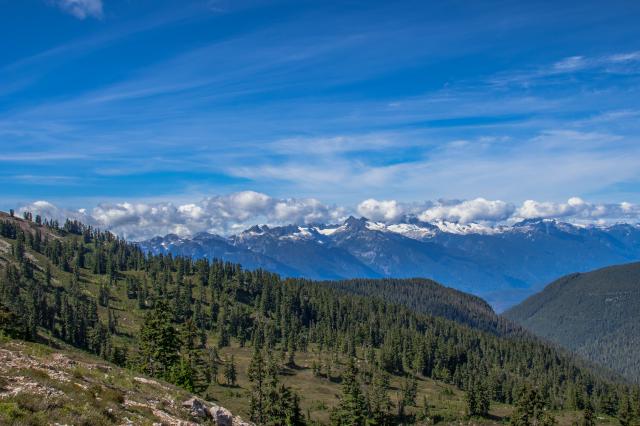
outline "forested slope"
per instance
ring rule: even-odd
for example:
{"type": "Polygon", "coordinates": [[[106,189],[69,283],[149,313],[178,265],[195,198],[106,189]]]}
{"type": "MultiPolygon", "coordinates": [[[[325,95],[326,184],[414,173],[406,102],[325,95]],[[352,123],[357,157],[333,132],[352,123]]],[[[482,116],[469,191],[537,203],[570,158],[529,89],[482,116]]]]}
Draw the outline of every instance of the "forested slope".
{"type": "MultiPolygon", "coordinates": [[[[506,337],[441,317],[426,314],[393,302],[337,290],[322,283],[299,280],[281,280],[277,275],[261,271],[247,271],[234,264],[159,255],[147,257],[138,247],[111,235],[71,221],[61,225],[36,218],[17,219],[4,215],[0,220],[2,247],[0,255],[0,325],[4,334],[24,340],[57,339],[131,369],[172,382],[188,390],[217,399],[260,424],[303,424],[313,422],[340,424],[404,424],[454,420],[472,416],[480,422],[510,421],[515,424],[530,424],[533,413],[546,425],[554,415],[559,419],[589,417],[596,411],[602,416],[634,416],[630,401],[640,400],[629,387],[584,367],[583,363],[532,337],[506,337]]],[[[446,304],[444,298],[433,306],[446,304]]],[[[474,299],[479,310],[483,303],[474,299]]]]}
{"type": "Polygon", "coordinates": [[[337,290],[358,295],[378,298],[387,302],[405,306],[416,312],[444,318],[478,329],[500,335],[523,331],[516,324],[497,315],[488,303],[479,297],[444,286],[432,280],[422,278],[406,279],[387,279],[359,279],[339,281],[326,281],[321,284],[337,290]]]}
{"type": "Polygon", "coordinates": [[[513,320],[535,333],[560,344],[593,361],[609,367],[636,381],[640,380],[640,262],[609,267],[586,273],[572,274],[561,278],[548,285],[544,290],[506,312],[505,317],[513,320]]]}

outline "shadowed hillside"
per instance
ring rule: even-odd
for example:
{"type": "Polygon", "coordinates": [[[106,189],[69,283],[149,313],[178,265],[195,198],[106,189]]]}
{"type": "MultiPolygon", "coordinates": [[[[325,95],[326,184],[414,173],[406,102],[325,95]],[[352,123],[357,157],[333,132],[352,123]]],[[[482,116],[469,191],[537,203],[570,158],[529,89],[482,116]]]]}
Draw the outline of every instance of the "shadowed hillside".
{"type": "Polygon", "coordinates": [[[586,358],[615,370],[636,381],[640,379],[640,262],[603,268],[592,272],[572,274],[561,278],[548,285],[544,290],[506,312],[504,316],[518,323],[535,333],[570,349],[586,358]]]}

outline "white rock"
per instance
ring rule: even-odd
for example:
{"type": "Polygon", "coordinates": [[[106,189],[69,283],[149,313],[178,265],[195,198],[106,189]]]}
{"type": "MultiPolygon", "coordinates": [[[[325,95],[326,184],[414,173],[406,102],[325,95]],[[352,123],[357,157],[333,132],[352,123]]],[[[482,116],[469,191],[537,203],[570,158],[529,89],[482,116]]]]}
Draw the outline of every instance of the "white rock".
{"type": "Polygon", "coordinates": [[[218,426],[234,426],[234,418],[230,411],[223,407],[218,406],[214,405],[209,409],[209,413],[212,418],[214,422],[218,426]]]}
{"type": "Polygon", "coordinates": [[[207,407],[204,402],[199,399],[194,397],[190,399],[183,402],[182,405],[190,410],[192,416],[202,418],[206,418],[208,415],[207,407]]]}

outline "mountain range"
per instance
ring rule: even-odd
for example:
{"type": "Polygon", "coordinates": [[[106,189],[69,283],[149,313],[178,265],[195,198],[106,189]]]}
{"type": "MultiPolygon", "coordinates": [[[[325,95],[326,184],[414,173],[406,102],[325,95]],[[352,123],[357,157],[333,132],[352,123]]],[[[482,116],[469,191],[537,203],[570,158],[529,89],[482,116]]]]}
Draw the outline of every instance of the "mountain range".
{"type": "Polygon", "coordinates": [[[143,250],[156,254],[182,255],[197,258],[219,259],[241,264],[248,269],[262,268],[289,277],[302,277],[321,280],[389,277],[400,278],[423,277],[438,281],[460,290],[482,296],[498,311],[518,303],[554,279],[572,272],[590,270],[614,264],[625,263],[640,259],[640,224],[617,224],[608,226],[571,224],[549,219],[530,219],[510,225],[488,226],[477,224],[435,223],[423,222],[414,217],[407,217],[399,223],[387,224],[349,216],[343,223],[329,224],[275,226],[257,225],[230,237],[201,232],[190,238],[170,234],[137,243],[143,250]]]}

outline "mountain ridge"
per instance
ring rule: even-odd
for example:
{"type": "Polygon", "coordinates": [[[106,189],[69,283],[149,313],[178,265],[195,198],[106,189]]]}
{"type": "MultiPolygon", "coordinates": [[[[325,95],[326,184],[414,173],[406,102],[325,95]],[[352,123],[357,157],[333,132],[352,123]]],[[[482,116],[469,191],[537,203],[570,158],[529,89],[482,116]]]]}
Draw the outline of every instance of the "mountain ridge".
{"type": "Polygon", "coordinates": [[[640,355],[637,350],[640,339],[640,329],[637,325],[640,321],[640,262],[611,266],[584,273],[575,273],[564,276],[551,283],[540,292],[533,295],[504,313],[504,317],[517,323],[534,333],[555,343],[562,345],[588,360],[607,366],[635,381],[640,381],[640,355]]]}
{"type": "Polygon", "coordinates": [[[425,277],[483,297],[500,311],[521,301],[552,280],[567,273],[590,270],[614,264],[640,260],[640,225],[624,224],[604,225],[576,225],[549,219],[529,219],[510,225],[486,226],[479,224],[428,223],[413,217],[406,217],[400,222],[389,224],[351,216],[341,223],[279,226],[255,225],[242,232],[226,237],[207,233],[181,238],[171,234],[138,243],[143,250],[156,254],[160,253],[212,259],[216,258],[240,263],[249,269],[262,268],[289,277],[301,277],[318,280],[364,278],[404,278],[425,277]]]}

